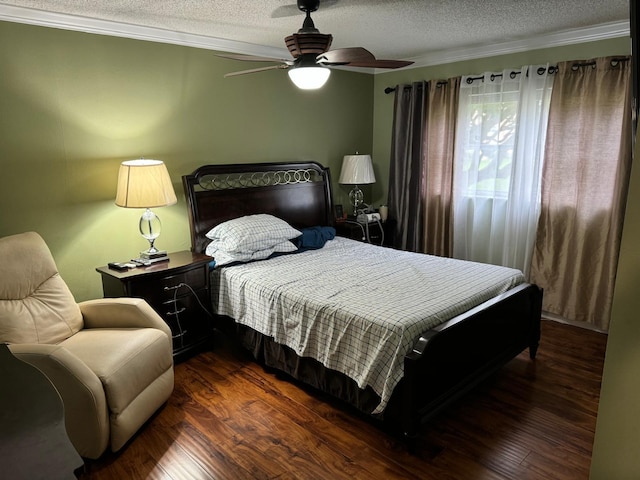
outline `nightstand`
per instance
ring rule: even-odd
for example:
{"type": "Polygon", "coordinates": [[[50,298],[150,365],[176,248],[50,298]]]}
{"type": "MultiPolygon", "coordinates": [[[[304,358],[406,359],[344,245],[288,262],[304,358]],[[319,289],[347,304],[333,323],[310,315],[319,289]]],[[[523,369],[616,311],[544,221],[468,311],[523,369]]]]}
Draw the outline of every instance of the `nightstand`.
{"type": "Polygon", "coordinates": [[[102,276],[103,291],[104,297],[135,297],[145,299],[170,327],[173,334],[173,346],[174,360],[178,361],[205,346],[211,339],[213,334],[209,274],[209,263],[214,259],[206,255],[184,251],[169,254],[169,260],[144,267],[133,268],[126,271],[119,271],[103,266],[96,269],[102,276]]]}
{"type": "Polygon", "coordinates": [[[336,222],[335,227],[337,235],[378,245],[393,246],[393,227],[395,222],[390,221],[378,223],[377,221],[371,222],[364,224],[357,222],[354,218],[348,217],[346,221],[336,222]]]}

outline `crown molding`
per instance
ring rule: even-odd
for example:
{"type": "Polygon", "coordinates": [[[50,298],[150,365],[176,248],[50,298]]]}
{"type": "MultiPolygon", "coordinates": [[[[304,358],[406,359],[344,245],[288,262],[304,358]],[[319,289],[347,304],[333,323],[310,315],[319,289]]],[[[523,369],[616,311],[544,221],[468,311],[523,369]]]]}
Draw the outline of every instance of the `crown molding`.
{"type": "Polygon", "coordinates": [[[429,53],[425,55],[409,59],[414,61],[414,64],[406,68],[415,68],[456,62],[533,50],[556,47],[622,37],[630,37],[630,26],[628,21],[612,22],[578,29],[574,29],[543,35],[537,37],[494,44],[443,50],[429,53]]]}
{"type": "MultiPolygon", "coordinates": [[[[0,21],[19,23],[104,35],[115,36],[147,41],[172,44],[233,53],[279,58],[289,58],[289,52],[285,49],[258,45],[203,35],[192,34],[164,29],[58,13],[35,9],[0,4],[0,21]]],[[[621,37],[630,36],[630,27],[628,21],[608,23],[544,35],[529,39],[523,39],[494,44],[443,50],[408,59],[415,63],[408,68],[415,68],[520,52],[621,37]]],[[[357,69],[363,73],[372,69],[357,69]]],[[[378,69],[375,73],[387,71],[378,69]]]]}
{"type": "Polygon", "coordinates": [[[219,51],[278,58],[291,58],[288,50],[219,38],[210,36],[187,33],[153,27],[149,27],[114,21],[95,19],[87,17],[52,12],[36,9],[12,6],[0,3],[0,21],[6,21],[95,34],[121,37],[154,42],[172,44],[219,51]]]}

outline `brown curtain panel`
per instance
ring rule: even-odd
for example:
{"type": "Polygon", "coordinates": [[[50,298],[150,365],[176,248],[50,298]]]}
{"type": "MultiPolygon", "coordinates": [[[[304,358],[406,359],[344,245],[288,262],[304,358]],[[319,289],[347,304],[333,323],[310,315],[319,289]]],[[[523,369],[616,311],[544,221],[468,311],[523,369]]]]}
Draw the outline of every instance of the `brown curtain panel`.
{"type": "Polygon", "coordinates": [[[389,216],[397,221],[394,236],[394,245],[398,248],[411,251],[420,251],[422,243],[423,217],[422,184],[424,148],[424,133],[426,126],[426,117],[428,93],[428,82],[416,82],[411,85],[397,85],[395,90],[393,127],[389,179],[389,216]]]}
{"type": "Polygon", "coordinates": [[[395,245],[401,249],[450,257],[452,244],[451,225],[451,214],[453,151],[455,143],[455,129],[460,77],[445,81],[417,82],[410,85],[396,85],[389,183],[389,215],[396,220],[395,245]]]}
{"type": "Polygon", "coordinates": [[[427,130],[425,134],[424,187],[423,201],[424,223],[424,231],[422,249],[424,253],[448,257],[452,256],[452,198],[455,136],[459,96],[460,76],[446,81],[433,82],[429,91],[427,117],[427,130]]]}
{"type": "Polygon", "coordinates": [[[545,288],[543,310],[567,319],[585,322],[606,330],[609,325],[626,197],[631,164],[631,133],[630,62],[628,58],[615,59],[608,57],[585,62],[564,62],[559,64],[552,92],[542,183],[541,211],[532,261],[532,281],[545,288]]]}

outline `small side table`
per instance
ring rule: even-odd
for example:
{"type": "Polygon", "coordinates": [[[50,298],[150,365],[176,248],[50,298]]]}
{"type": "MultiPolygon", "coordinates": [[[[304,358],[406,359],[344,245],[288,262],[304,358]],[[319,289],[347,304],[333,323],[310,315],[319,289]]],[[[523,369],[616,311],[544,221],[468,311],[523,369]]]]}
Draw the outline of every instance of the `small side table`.
{"type": "Polygon", "coordinates": [[[378,223],[377,221],[369,222],[367,224],[356,222],[354,218],[348,217],[346,221],[336,222],[335,226],[337,235],[373,244],[387,246],[393,246],[393,229],[395,222],[389,219],[385,222],[378,223]]]}
{"type": "Polygon", "coordinates": [[[188,251],[169,253],[169,260],[144,267],[133,268],[126,271],[119,271],[103,266],[96,269],[102,275],[103,292],[105,297],[135,297],[145,299],[170,327],[173,335],[173,348],[174,360],[178,361],[199,350],[212,340],[213,332],[213,317],[211,313],[211,305],[209,265],[213,258],[205,255],[188,251]]]}

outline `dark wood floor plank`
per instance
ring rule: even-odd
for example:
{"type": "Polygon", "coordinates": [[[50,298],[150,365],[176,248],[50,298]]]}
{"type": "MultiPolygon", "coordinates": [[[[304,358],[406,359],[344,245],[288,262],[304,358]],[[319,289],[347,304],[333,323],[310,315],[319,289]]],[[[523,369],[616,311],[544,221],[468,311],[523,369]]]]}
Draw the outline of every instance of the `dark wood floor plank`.
{"type": "MultiPolygon", "coordinates": [[[[237,411],[234,416],[234,431],[239,432],[250,430],[254,453],[275,459],[282,458],[286,459],[289,466],[300,472],[308,472],[304,477],[336,478],[343,474],[356,478],[375,478],[382,475],[386,478],[407,478],[411,473],[405,472],[401,465],[395,465],[393,471],[389,471],[388,462],[378,462],[376,456],[369,457],[367,462],[354,461],[346,451],[350,447],[358,456],[369,447],[356,436],[348,436],[348,442],[341,444],[339,437],[345,437],[344,431],[339,431],[340,436],[322,435],[322,432],[336,432],[335,425],[320,416],[303,402],[292,400],[291,393],[299,396],[301,391],[292,384],[277,379],[274,375],[266,376],[261,367],[254,363],[241,371],[237,371],[230,375],[237,411]],[[336,458],[333,465],[318,463],[317,458],[336,458]],[[300,445],[313,445],[313,450],[300,449],[300,445]],[[286,389],[291,389],[289,395],[286,389]]],[[[307,400],[313,399],[307,395],[307,400]]]]}
{"type": "Polygon", "coordinates": [[[81,480],[142,479],[294,479],[385,479],[562,480],[587,479],[595,427],[606,335],[544,320],[541,344],[537,359],[532,362],[525,352],[421,429],[413,450],[399,439],[384,432],[377,423],[318,392],[287,380],[260,366],[232,343],[226,342],[175,366],[176,387],[169,401],[118,454],[107,453],[100,459],[89,463],[81,480]]]}
{"type": "MultiPolygon", "coordinates": [[[[371,474],[365,478],[414,478],[422,473],[429,464],[423,464],[419,458],[412,457],[408,464],[402,461],[402,455],[408,456],[406,445],[400,441],[381,434],[379,426],[363,420],[353,410],[344,408],[336,408],[329,398],[318,393],[314,395],[294,383],[279,380],[276,376],[266,377],[260,372],[260,377],[267,382],[271,395],[289,398],[295,397],[296,400],[288,402],[289,406],[286,410],[290,418],[296,418],[296,422],[308,430],[313,431],[315,436],[340,455],[347,455],[343,452],[349,452],[350,462],[366,464],[371,474]],[[354,423],[354,418],[358,418],[360,422],[354,423]],[[407,465],[413,467],[407,470],[407,465]]],[[[341,473],[346,474],[348,470],[341,473]]]]}

